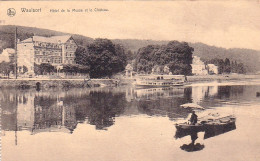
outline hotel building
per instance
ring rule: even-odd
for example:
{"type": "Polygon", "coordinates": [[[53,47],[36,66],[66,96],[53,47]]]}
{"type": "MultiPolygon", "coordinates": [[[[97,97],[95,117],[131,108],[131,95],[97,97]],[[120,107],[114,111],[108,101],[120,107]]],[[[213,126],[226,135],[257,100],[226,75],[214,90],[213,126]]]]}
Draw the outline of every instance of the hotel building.
{"type": "Polygon", "coordinates": [[[22,41],[18,41],[17,46],[17,56],[18,68],[18,72],[23,72],[23,66],[27,67],[29,75],[30,74],[34,74],[34,64],[49,63],[54,66],[58,66],[68,64],[75,64],[75,52],[77,48],[77,45],[73,38],[69,35],[64,35],[66,36],[54,36],[50,37],[34,36],[30,38],[26,39],[22,41]]]}

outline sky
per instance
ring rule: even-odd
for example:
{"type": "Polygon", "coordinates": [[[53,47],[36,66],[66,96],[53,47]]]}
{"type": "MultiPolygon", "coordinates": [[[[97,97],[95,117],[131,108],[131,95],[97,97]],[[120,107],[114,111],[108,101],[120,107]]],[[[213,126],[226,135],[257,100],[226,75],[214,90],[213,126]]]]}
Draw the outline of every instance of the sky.
{"type": "Polygon", "coordinates": [[[45,2],[28,2],[24,1],[14,2],[0,1],[0,21],[4,20],[1,25],[15,25],[35,27],[83,35],[93,38],[126,39],[141,39],[164,40],[174,40],[192,42],[200,42],[220,47],[229,48],[246,48],[260,50],[260,1],[166,1],[108,1],[110,2],[92,1],[87,2],[81,1],[67,1],[63,2],[59,1],[45,2]],[[93,9],[98,8],[107,9],[110,11],[104,12],[82,12],[56,13],[50,12],[50,9],[71,9],[83,9],[93,9]],[[41,8],[41,13],[28,13],[21,12],[21,8],[41,8]],[[16,11],[16,15],[12,17],[7,16],[7,8],[14,8],[16,11]]]}

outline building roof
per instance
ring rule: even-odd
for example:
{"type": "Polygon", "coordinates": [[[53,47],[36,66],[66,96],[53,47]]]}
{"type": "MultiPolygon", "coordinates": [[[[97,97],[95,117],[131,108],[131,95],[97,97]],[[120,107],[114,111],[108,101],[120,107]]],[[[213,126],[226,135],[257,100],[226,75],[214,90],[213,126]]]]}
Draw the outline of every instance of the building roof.
{"type": "Polygon", "coordinates": [[[131,64],[126,64],[128,65],[124,68],[127,70],[133,70],[133,68],[131,64]]]}
{"type": "Polygon", "coordinates": [[[38,36],[34,36],[31,38],[26,39],[21,42],[29,42],[36,41],[40,42],[55,43],[64,43],[68,41],[71,37],[71,35],[64,35],[62,36],[56,36],[48,37],[38,36]]]}

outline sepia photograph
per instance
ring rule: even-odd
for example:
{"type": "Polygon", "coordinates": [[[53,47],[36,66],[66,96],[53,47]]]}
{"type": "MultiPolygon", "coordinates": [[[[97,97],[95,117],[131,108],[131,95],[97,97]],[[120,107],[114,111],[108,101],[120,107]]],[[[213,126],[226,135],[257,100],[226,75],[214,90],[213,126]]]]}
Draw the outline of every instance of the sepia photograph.
{"type": "Polygon", "coordinates": [[[199,161],[260,161],[260,11],[260,4],[258,0],[246,1],[183,1],[178,1],[0,1],[0,155],[0,161],[199,161]]]}

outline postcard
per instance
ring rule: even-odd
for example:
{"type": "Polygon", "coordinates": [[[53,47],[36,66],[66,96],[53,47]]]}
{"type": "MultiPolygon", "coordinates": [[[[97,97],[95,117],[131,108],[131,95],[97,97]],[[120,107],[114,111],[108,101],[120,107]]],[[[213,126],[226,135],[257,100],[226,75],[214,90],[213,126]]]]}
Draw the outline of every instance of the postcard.
{"type": "Polygon", "coordinates": [[[255,161],[260,160],[260,124],[259,120],[260,104],[260,1],[0,1],[0,83],[1,161],[173,161],[255,161]]]}

